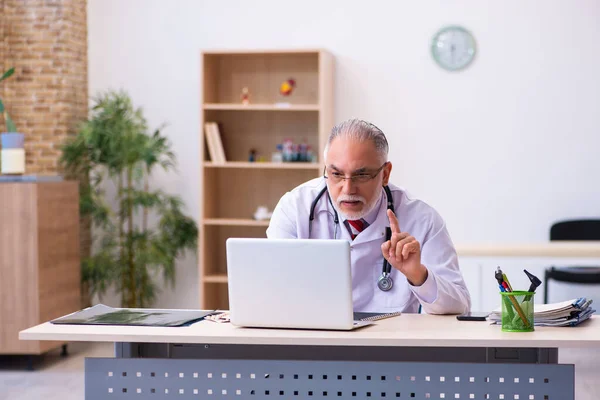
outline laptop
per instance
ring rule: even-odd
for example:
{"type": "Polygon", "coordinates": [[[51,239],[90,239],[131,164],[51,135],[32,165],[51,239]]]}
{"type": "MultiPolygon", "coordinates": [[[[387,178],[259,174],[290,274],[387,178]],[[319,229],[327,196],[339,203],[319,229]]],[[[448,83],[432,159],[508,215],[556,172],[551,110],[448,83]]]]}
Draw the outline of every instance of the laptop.
{"type": "Polygon", "coordinates": [[[352,286],[350,251],[350,244],[347,240],[298,239],[233,238],[226,240],[230,321],[234,326],[249,327],[334,330],[350,330],[372,324],[372,321],[355,321],[353,317],[352,286]]]}

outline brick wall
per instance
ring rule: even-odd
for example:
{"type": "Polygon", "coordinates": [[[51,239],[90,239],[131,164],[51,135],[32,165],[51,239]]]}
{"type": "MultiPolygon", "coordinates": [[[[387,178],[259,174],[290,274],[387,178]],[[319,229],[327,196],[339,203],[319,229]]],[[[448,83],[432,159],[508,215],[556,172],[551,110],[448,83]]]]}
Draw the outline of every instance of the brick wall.
{"type": "Polygon", "coordinates": [[[76,123],[87,117],[87,31],[86,0],[1,0],[3,7],[3,28],[2,63],[5,70],[13,65],[16,69],[15,75],[3,85],[3,98],[18,130],[26,135],[26,174],[54,174],[59,172],[58,160],[60,156],[59,146],[75,129],[76,123]]]}
{"type": "MultiPolygon", "coordinates": [[[[26,174],[53,175],[62,173],[59,166],[60,146],[69,135],[75,134],[79,122],[86,119],[88,106],[87,57],[87,0],[0,0],[0,65],[2,72],[14,66],[15,74],[8,80],[0,83],[0,93],[7,109],[16,125],[18,131],[25,134],[26,174]]],[[[90,252],[90,221],[83,220],[81,224],[81,242],[82,258],[90,252]]],[[[5,130],[4,120],[0,115],[1,131],[5,130]]]]}

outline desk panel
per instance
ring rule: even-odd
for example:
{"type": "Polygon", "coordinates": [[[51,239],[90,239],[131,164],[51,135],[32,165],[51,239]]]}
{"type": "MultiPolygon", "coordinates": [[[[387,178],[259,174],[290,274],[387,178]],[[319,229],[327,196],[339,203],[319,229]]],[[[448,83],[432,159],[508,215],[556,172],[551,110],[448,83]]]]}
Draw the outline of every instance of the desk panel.
{"type": "Polygon", "coordinates": [[[85,391],[87,400],[149,398],[163,399],[172,398],[184,399],[199,398],[278,399],[319,399],[331,397],[338,399],[392,398],[441,399],[493,399],[574,400],[574,369],[572,365],[508,364],[464,364],[425,362],[420,363],[382,362],[301,361],[295,360],[278,361],[264,360],[209,360],[97,358],[86,360],[85,391]]]}

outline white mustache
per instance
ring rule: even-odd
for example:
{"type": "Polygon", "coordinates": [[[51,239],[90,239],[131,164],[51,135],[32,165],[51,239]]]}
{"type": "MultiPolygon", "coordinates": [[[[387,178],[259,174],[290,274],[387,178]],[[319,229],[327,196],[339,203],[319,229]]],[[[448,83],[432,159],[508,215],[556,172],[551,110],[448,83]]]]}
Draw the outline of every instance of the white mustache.
{"type": "Polygon", "coordinates": [[[357,201],[366,204],[366,200],[364,197],[355,195],[340,195],[337,200],[338,206],[342,202],[352,202],[357,201]]]}

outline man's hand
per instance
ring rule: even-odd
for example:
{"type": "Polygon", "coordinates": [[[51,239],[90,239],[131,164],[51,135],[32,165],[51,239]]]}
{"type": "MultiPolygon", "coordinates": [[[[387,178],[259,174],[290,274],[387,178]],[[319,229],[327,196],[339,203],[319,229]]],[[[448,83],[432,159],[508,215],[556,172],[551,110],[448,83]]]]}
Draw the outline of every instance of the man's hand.
{"type": "Polygon", "coordinates": [[[412,236],[409,233],[401,232],[397,218],[392,210],[387,210],[387,214],[389,219],[392,233],[391,239],[382,244],[381,248],[383,256],[391,265],[405,275],[409,282],[414,286],[419,286],[423,284],[427,278],[428,274],[426,267],[421,264],[421,254],[420,243],[412,236]]]}

